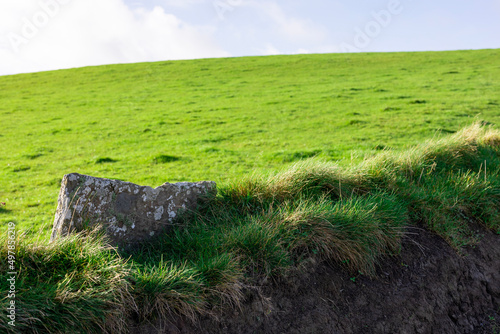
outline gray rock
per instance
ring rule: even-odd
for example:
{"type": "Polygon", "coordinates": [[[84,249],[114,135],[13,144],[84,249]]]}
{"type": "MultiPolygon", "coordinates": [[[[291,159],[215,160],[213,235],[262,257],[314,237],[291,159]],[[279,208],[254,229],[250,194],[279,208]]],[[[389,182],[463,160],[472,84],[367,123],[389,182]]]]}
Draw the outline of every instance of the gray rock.
{"type": "Polygon", "coordinates": [[[124,247],[147,240],[159,233],[167,230],[182,211],[196,208],[199,195],[216,194],[216,183],[211,181],[193,183],[185,182],[172,184],[166,183],[154,189],[148,186],[140,186],[132,183],[95,177],[73,173],[65,175],[62,181],[58,200],[58,204],[51,236],[51,242],[58,236],[65,236],[72,232],[77,232],[98,225],[103,228],[109,238],[112,245],[124,247]]]}

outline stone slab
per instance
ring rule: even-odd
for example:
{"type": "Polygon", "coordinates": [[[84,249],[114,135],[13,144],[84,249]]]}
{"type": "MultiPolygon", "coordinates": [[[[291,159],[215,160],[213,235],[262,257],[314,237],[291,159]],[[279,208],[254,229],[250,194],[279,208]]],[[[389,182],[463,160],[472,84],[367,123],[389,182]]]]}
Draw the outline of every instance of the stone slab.
{"type": "Polygon", "coordinates": [[[166,183],[156,188],[138,185],[123,181],[100,178],[74,173],[65,175],[62,180],[51,238],[51,242],[58,236],[65,236],[72,232],[77,232],[87,228],[91,228],[97,224],[102,227],[109,238],[112,245],[123,246],[140,243],[149,239],[171,227],[175,220],[183,211],[194,209],[201,195],[216,194],[216,183],[210,181],[196,182],[166,183]]]}

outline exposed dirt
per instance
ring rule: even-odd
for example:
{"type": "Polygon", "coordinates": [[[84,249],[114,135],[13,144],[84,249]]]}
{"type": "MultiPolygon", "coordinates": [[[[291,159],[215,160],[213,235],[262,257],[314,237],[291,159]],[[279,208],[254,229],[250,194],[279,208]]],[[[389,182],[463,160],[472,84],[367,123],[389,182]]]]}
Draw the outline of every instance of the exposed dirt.
{"type": "Polygon", "coordinates": [[[362,276],[353,276],[336,266],[324,263],[317,265],[311,264],[307,275],[296,273],[272,282],[265,283],[260,289],[260,293],[251,292],[241,310],[231,310],[222,315],[219,322],[203,318],[196,326],[183,318],[172,322],[160,322],[133,328],[132,333],[282,333],[364,333],[500,333],[500,236],[476,227],[483,237],[477,246],[466,249],[463,255],[459,255],[439,237],[423,229],[413,227],[403,243],[401,254],[384,260],[377,272],[377,277],[373,279],[362,276]]]}

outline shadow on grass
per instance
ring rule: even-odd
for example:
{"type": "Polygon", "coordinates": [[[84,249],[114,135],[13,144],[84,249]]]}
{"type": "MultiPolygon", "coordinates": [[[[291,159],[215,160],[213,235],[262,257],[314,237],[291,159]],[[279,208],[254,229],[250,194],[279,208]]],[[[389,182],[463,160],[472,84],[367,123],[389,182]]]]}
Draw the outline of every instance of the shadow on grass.
{"type": "Polygon", "coordinates": [[[1,202],[0,205],[0,214],[4,214],[12,212],[12,211],[6,208],[5,207],[5,203],[1,202]]]}

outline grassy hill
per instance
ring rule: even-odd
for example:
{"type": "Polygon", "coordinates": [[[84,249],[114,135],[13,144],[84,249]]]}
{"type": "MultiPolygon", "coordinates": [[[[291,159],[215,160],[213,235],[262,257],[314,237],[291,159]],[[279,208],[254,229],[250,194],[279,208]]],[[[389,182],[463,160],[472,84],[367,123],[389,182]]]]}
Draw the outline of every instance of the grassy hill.
{"type": "Polygon", "coordinates": [[[0,77],[0,201],[8,204],[0,210],[0,223],[15,221],[18,228],[51,228],[61,178],[65,173],[76,172],[101,177],[117,178],[141,184],[156,186],[164,182],[210,180],[224,184],[252,172],[273,171],[292,162],[314,156],[345,165],[352,161],[357,162],[383,148],[400,149],[441,133],[453,132],[477,119],[496,124],[500,122],[500,75],[499,50],[369,54],[333,54],[213,59],[102,66],[0,77]]]}
{"type": "MultiPolygon", "coordinates": [[[[498,235],[500,231],[500,131],[494,128],[500,117],[498,50],[456,52],[291,56],[201,60],[107,66],[0,77],[0,203],[0,221],[4,230],[12,220],[19,231],[15,253],[16,285],[16,329],[6,323],[9,298],[0,299],[0,329],[5,332],[67,333],[127,333],[131,325],[146,326],[156,321],[212,320],[227,310],[253,310],[252,298],[260,298],[262,309],[254,317],[274,317],[276,323],[285,323],[279,317],[299,318],[305,305],[283,307],[283,311],[264,311],[264,302],[271,300],[265,289],[298,276],[305,276],[327,263],[335,268],[326,281],[339,280],[350,292],[331,290],[328,298],[315,284],[302,286],[292,299],[308,298],[328,308],[366,287],[389,297],[403,300],[424,293],[429,311],[424,312],[427,326],[438,324],[456,333],[469,326],[449,317],[457,310],[471,317],[478,327],[496,328],[498,297],[498,235]],[[155,186],[167,181],[212,179],[218,182],[218,195],[207,197],[196,210],[181,216],[168,235],[161,235],[154,241],[128,251],[110,248],[102,235],[89,231],[47,243],[62,175],[72,172],[115,178],[155,186]],[[386,273],[382,262],[395,258],[391,284],[378,285],[369,279],[386,273]],[[405,289],[413,282],[413,290],[399,290],[407,268],[405,289]]],[[[390,326],[417,326],[412,318],[424,303],[418,299],[383,310],[385,315],[401,314],[390,326]]],[[[363,295],[351,313],[332,307],[350,321],[376,313],[374,309],[364,312],[361,305],[370,304],[379,309],[380,296],[363,295]]],[[[8,260],[0,263],[0,295],[6,296],[11,288],[8,260]]],[[[0,233],[0,256],[10,260],[9,253],[7,233],[0,233]]],[[[244,316],[239,321],[247,333],[254,330],[244,316]]],[[[367,318],[370,325],[382,318],[367,318]]],[[[217,324],[207,332],[219,332],[217,324]]],[[[318,325],[321,331],[334,325],[318,325]]]]}

